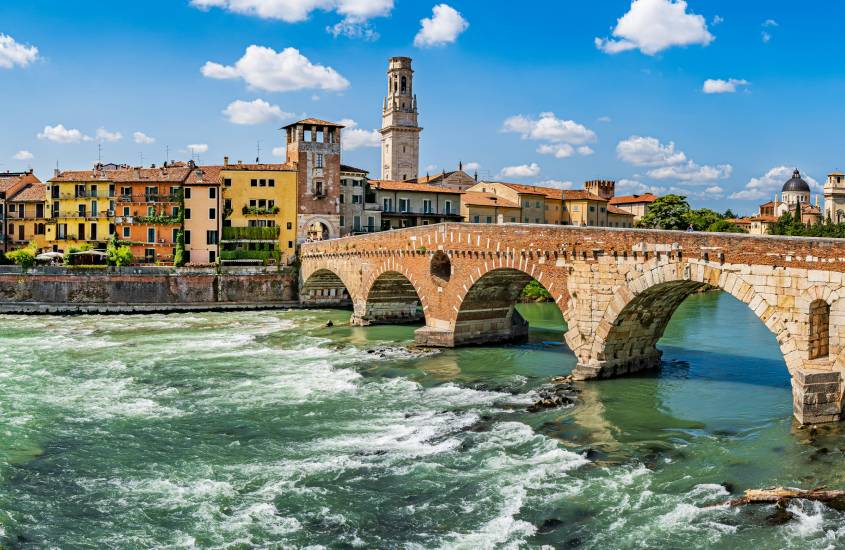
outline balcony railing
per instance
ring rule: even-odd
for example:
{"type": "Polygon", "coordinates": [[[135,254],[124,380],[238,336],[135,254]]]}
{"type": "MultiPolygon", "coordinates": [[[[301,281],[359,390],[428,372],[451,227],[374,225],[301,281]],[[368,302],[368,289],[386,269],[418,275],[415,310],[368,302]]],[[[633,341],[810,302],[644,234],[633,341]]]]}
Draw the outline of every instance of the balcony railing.
{"type": "Polygon", "coordinates": [[[52,214],[52,218],[74,218],[97,219],[102,219],[114,217],[114,211],[110,210],[101,212],[96,213],[73,211],[55,212],[52,214]]]}
{"type": "Polygon", "coordinates": [[[381,210],[386,214],[409,214],[433,216],[456,216],[460,215],[456,212],[451,211],[437,212],[432,209],[431,210],[422,208],[418,209],[408,208],[404,209],[392,208],[381,210]]]}
{"type": "Polygon", "coordinates": [[[272,227],[223,227],[223,241],[253,240],[261,240],[268,241],[277,240],[280,234],[280,226],[272,227]]]}
{"type": "Polygon", "coordinates": [[[126,195],[122,194],[117,197],[118,202],[127,203],[176,203],[181,201],[181,195],[177,193],[178,194],[152,194],[130,195],[126,195]]]}
{"type": "Polygon", "coordinates": [[[259,207],[254,207],[246,206],[242,208],[242,215],[275,215],[280,212],[280,208],[277,206],[263,208],[259,207]]]}

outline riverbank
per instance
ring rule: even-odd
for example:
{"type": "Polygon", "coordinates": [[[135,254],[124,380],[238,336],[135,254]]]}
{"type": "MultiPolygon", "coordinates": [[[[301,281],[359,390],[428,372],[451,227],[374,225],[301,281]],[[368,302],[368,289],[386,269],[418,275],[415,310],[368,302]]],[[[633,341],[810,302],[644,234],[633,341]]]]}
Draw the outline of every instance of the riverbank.
{"type": "Polygon", "coordinates": [[[24,273],[7,269],[0,270],[0,313],[9,314],[159,313],[201,311],[240,311],[260,309],[287,309],[298,306],[298,271],[294,268],[271,268],[178,269],[155,267],[143,267],[96,269],[79,269],[59,267],[44,267],[24,273]]]}

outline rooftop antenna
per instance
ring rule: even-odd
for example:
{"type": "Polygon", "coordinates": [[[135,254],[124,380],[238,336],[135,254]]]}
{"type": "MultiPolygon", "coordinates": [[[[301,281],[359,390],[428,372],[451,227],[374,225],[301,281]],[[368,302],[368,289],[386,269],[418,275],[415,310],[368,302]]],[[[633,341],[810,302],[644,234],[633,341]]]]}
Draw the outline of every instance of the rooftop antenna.
{"type": "Polygon", "coordinates": [[[256,162],[257,164],[260,163],[261,145],[260,146],[261,143],[259,139],[257,142],[257,153],[256,162]]]}
{"type": "Polygon", "coordinates": [[[169,145],[166,145],[166,162],[169,163],[169,145]]]}
{"type": "Polygon", "coordinates": [[[98,163],[101,163],[102,159],[101,158],[102,146],[102,142],[99,142],[98,145],[98,163]]]}
{"type": "Polygon", "coordinates": [[[144,161],[143,152],[140,152],[140,166],[143,167],[144,165],[144,161]]]}

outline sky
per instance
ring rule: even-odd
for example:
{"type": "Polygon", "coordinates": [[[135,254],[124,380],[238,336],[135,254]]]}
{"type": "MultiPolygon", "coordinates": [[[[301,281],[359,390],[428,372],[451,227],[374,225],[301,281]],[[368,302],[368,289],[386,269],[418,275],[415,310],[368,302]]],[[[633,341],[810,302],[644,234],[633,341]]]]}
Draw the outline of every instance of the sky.
{"type": "Polygon", "coordinates": [[[421,126],[421,173],[454,170],[460,161],[479,177],[578,189],[589,179],[616,179],[617,194],[673,192],[686,195],[694,206],[750,214],[774,195],[797,167],[817,192],[829,171],[844,170],[845,3],[814,0],[799,3],[782,0],[602,0],[598,2],[551,0],[518,5],[509,0],[266,0],[160,0],[99,2],[75,0],[8,0],[0,4],[0,172],[33,168],[46,181],[56,169],[85,169],[97,161],[147,165],[192,157],[203,163],[221,163],[224,158],[281,162],[282,125],[309,116],[346,123],[344,162],[380,174],[379,128],[388,57],[413,57],[421,126]]]}

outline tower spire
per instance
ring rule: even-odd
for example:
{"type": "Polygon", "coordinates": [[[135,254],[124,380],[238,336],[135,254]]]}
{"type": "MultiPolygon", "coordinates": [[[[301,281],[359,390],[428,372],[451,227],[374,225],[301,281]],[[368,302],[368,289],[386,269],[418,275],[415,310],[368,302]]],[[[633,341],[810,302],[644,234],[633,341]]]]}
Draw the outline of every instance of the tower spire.
{"type": "Polygon", "coordinates": [[[382,136],[382,180],[406,180],[419,178],[419,142],[421,129],[418,123],[417,99],[414,90],[414,72],[412,68],[412,59],[408,57],[394,57],[389,60],[387,76],[387,94],[383,101],[382,126],[380,132],[382,136]]]}

